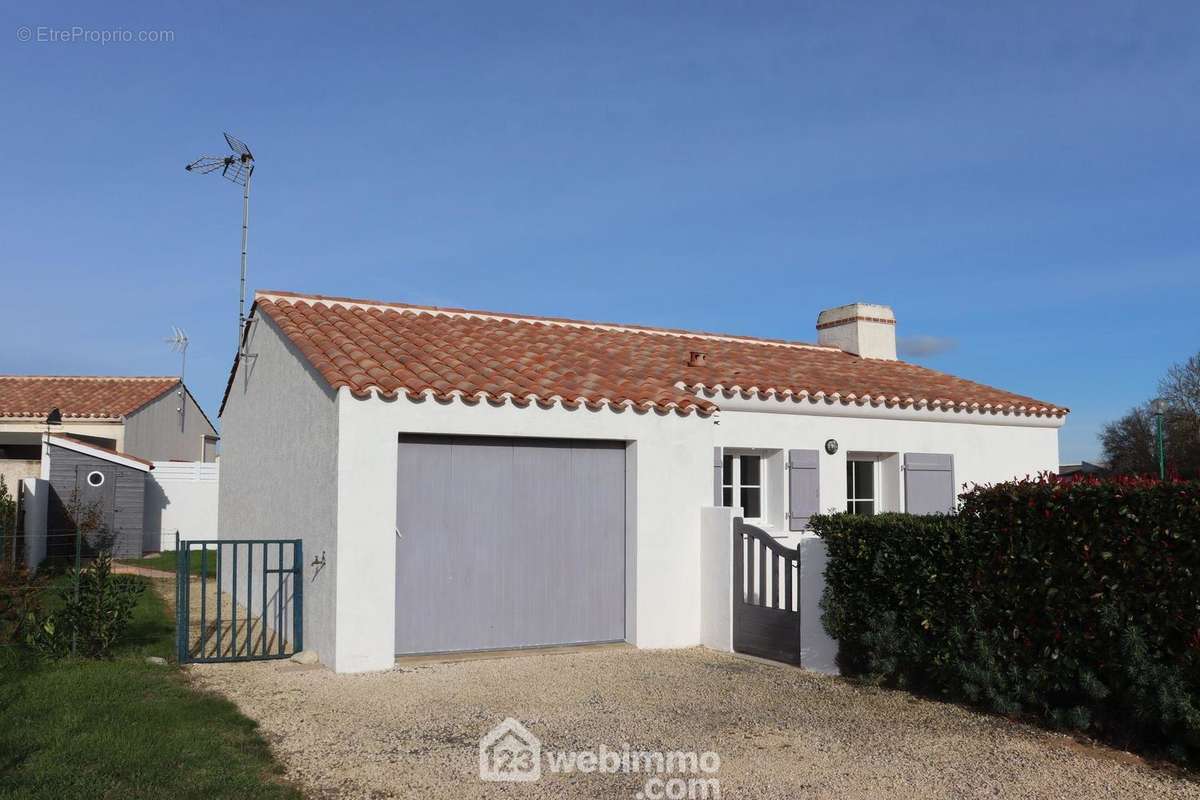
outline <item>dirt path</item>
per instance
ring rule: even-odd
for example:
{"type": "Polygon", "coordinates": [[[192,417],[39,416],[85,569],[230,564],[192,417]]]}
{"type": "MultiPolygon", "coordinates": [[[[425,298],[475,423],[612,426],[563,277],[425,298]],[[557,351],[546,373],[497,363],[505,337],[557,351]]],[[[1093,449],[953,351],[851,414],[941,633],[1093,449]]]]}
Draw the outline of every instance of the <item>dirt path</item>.
{"type": "Polygon", "coordinates": [[[1077,746],[1072,740],[944,704],[918,700],[904,693],[855,688],[845,682],[793,669],[696,649],[677,651],[615,650],[405,667],[378,674],[339,676],[324,670],[298,671],[281,662],[193,667],[197,682],[226,694],[261,725],[291,776],[317,797],[428,798],[634,798],[646,793],[646,775],[543,771],[543,778],[533,783],[485,783],[479,779],[479,739],[506,716],[522,721],[547,750],[564,750],[715,751],[720,757],[721,798],[1137,798],[1200,798],[1200,785],[1111,750],[1077,746]]]}

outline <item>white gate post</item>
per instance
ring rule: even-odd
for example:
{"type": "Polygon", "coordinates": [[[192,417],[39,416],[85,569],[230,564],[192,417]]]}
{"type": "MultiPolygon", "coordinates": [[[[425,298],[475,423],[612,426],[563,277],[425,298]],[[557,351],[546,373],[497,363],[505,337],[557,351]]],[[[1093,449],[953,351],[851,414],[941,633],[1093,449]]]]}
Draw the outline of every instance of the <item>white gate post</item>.
{"type": "Polygon", "coordinates": [[[701,540],[700,544],[701,566],[701,642],[705,647],[724,652],[733,652],[732,642],[733,518],[736,509],[725,507],[707,507],[701,509],[701,540]]]}

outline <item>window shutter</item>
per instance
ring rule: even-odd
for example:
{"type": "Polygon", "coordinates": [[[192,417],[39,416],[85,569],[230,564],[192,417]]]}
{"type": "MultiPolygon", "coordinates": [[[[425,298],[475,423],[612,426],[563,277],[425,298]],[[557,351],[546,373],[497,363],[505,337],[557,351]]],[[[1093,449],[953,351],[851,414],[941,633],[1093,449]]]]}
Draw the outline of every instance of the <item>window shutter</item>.
{"type": "Polygon", "coordinates": [[[948,454],[905,453],[904,459],[906,511],[911,514],[953,513],[955,506],[955,497],[953,469],[953,456],[948,454]]]}
{"type": "Polygon", "coordinates": [[[713,506],[718,507],[722,507],[723,469],[723,452],[721,447],[714,447],[714,473],[713,496],[713,506]]]}
{"type": "Polygon", "coordinates": [[[819,512],[819,454],[817,450],[788,450],[789,531],[807,530],[811,516],[819,512]]]}

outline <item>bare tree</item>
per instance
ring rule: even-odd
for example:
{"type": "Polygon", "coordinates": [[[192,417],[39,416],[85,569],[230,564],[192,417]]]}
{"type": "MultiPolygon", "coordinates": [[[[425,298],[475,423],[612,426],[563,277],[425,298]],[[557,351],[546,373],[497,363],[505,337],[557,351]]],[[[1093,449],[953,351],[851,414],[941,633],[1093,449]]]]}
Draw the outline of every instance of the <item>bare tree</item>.
{"type": "MultiPolygon", "coordinates": [[[[1185,362],[1171,366],[1159,386],[1159,394],[1167,403],[1167,411],[1164,417],[1164,447],[1168,474],[1191,479],[1200,478],[1200,352],[1185,362]]],[[[1105,458],[1115,473],[1157,475],[1158,465],[1155,419],[1148,403],[1131,410],[1121,418],[1105,426],[1100,436],[1105,458]]]]}
{"type": "Polygon", "coordinates": [[[1100,437],[1103,448],[1103,457],[1113,472],[1120,474],[1156,474],[1158,469],[1153,415],[1145,405],[1133,409],[1116,421],[1105,425],[1100,437]]]}
{"type": "Polygon", "coordinates": [[[1200,419],[1200,352],[1184,362],[1170,367],[1165,378],[1159,384],[1160,395],[1166,399],[1171,410],[1200,419]]]}

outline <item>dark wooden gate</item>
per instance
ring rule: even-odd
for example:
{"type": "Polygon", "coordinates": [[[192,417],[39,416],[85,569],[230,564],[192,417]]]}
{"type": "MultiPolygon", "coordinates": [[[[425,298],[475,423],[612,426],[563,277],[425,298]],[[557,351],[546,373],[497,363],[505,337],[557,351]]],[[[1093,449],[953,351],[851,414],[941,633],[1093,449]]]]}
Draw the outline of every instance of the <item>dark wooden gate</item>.
{"type": "Polygon", "coordinates": [[[735,651],[800,665],[799,551],[779,544],[770,534],[735,517],[733,535],[733,647],[735,651]]]}

